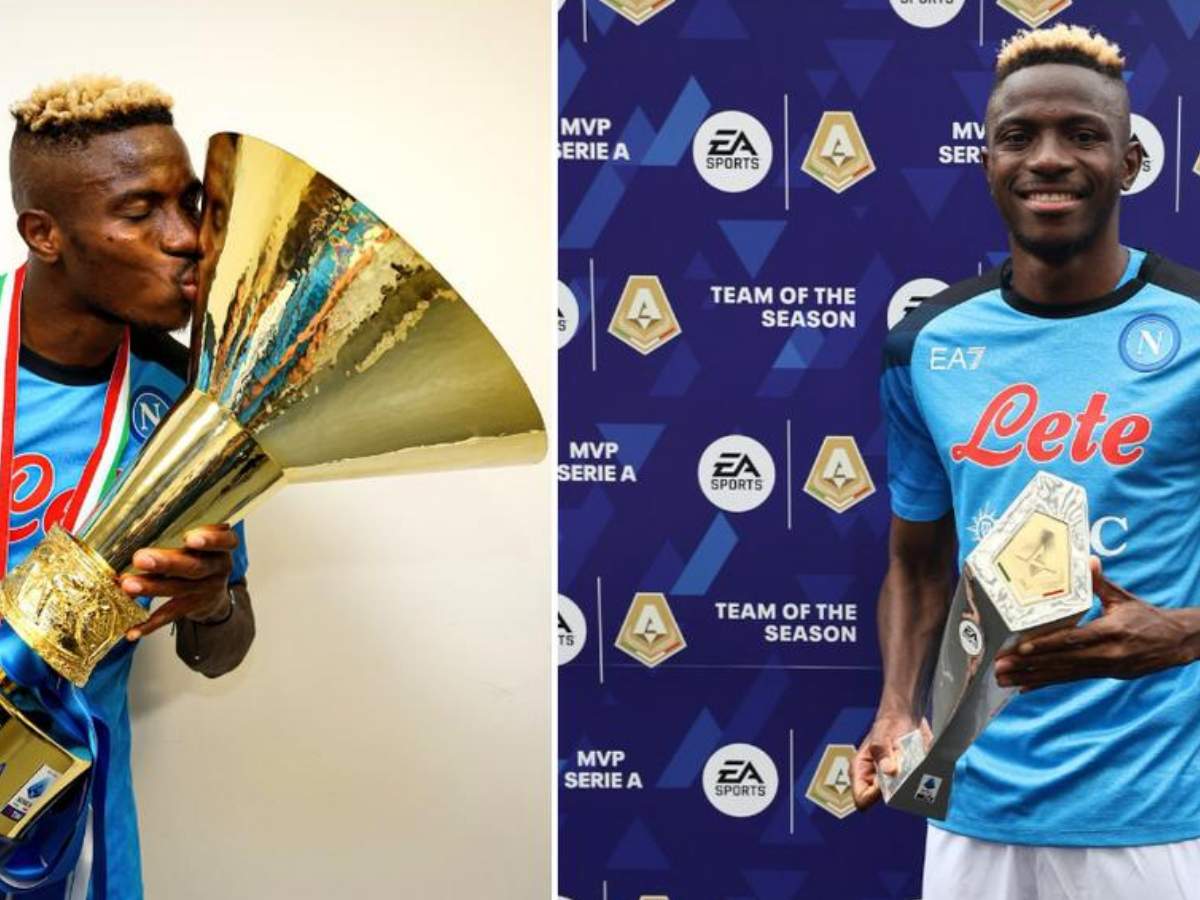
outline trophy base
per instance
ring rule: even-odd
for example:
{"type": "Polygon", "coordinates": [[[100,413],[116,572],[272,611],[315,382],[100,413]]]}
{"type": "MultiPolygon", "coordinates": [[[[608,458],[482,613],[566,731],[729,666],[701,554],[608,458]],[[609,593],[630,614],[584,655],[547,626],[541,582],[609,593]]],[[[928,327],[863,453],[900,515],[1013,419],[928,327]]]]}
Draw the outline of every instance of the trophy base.
{"type": "Polygon", "coordinates": [[[79,687],[84,686],[96,664],[121,640],[128,629],[145,621],[149,614],[117,586],[117,573],[97,553],[55,525],[21,565],[12,570],[0,585],[0,613],[22,640],[57,672],[79,687]]]}
{"type": "Polygon", "coordinates": [[[34,709],[22,709],[19,704],[37,703],[31,697],[22,698],[22,689],[4,676],[0,670],[0,847],[18,842],[33,823],[81,779],[90,768],[90,762],[71,753],[34,721],[41,720],[49,727],[49,719],[34,709]]]}

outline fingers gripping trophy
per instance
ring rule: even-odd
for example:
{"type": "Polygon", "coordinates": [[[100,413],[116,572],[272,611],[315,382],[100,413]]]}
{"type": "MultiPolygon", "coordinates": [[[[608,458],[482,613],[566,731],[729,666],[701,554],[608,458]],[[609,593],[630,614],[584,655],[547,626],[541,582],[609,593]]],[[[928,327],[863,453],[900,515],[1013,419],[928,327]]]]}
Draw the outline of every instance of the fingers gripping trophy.
{"type": "Polygon", "coordinates": [[[15,888],[36,887],[69,872],[103,785],[105,751],[81,691],[97,662],[148,613],[118,587],[119,575],[132,572],[136,548],[180,546],[189,527],[241,520],[254,505],[288,482],[535,462],[546,453],[545,426],[528,389],[504,351],[452,286],[394,230],[349,193],[293,155],[253,137],[224,132],[211,139],[207,156],[197,299],[192,328],[189,385],[134,461],[72,534],[57,526],[0,585],[0,763],[40,778],[17,824],[0,817],[0,879],[15,888]]]}

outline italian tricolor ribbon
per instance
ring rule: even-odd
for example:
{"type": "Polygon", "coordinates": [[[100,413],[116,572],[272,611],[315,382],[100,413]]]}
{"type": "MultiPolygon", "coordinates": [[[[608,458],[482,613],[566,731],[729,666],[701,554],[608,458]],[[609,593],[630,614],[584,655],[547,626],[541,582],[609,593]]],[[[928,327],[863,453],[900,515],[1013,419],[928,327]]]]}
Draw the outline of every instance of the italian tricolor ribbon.
{"type": "MultiPolygon", "coordinates": [[[[89,457],[66,509],[61,526],[72,533],[95,508],[104,492],[116,478],[117,468],[128,439],[130,379],[130,331],[126,326],[106,392],[98,442],[89,457]]],[[[3,524],[3,538],[0,542],[0,576],[8,571],[8,534],[11,527],[11,517],[19,355],[20,347],[21,298],[27,268],[23,265],[12,273],[0,275],[0,377],[2,384],[0,395],[0,520],[3,524]]]]}

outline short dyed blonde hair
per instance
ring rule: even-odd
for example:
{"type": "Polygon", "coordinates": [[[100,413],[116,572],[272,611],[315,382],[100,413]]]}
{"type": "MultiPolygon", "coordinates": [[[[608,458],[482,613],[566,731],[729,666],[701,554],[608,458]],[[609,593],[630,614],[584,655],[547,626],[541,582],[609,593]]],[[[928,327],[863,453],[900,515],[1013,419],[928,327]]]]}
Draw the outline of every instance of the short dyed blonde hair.
{"type": "Polygon", "coordinates": [[[1097,32],[1080,26],[1061,23],[1049,28],[1020,31],[1002,44],[996,60],[996,78],[999,82],[1017,70],[1027,66],[1044,63],[1064,63],[1082,65],[1106,75],[1120,79],[1124,69],[1125,60],[1118,45],[1097,32]]]}
{"type": "Polygon", "coordinates": [[[156,86],[146,82],[126,82],[114,76],[102,75],[83,75],[74,78],[38,87],[25,99],[14,103],[10,108],[18,131],[39,137],[72,137],[85,140],[90,135],[118,130],[140,124],[172,124],[172,98],[156,86]]]}

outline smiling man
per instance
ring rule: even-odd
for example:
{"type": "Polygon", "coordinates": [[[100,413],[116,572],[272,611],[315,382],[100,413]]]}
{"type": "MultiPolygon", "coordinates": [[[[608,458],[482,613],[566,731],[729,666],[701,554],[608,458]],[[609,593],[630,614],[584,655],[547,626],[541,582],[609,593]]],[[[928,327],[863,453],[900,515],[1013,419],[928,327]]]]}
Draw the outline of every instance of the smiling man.
{"type": "MultiPolygon", "coordinates": [[[[153,86],[89,77],[44,87],[11,108],[17,122],[9,155],[17,229],[29,249],[26,264],[0,278],[0,321],[11,321],[8,346],[19,347],[19,366],[3,367],[3,438],[0,443],[0,498],[9,538],[0,551],[9,569],[21,562],[53,524],[83,522],[88,486],[128,468],[166,406],[183,390],[188,353],[166,333],[188,323],[196,295],[200,187],[182,140],[172,125],[171,99],[153,86]]],[[[216,525],[188,532],[183,549],[145,548],[133,558],[142,575],[123,577],[122,588],[145,604],[154,596],[171,598],[97,666],[83,693],[107,737],[106,803],[94,810],[78,866],[67,878],[37,889],[37,898],[138,898],[143,895],[130,766],[130,727],[126,686],[137,639],[169,623],[176,623],[176,652],[189,666],[211,677],[229,671],[241,661],[253,640],[254,621],[245,584],[246,563],[236,530],[216,525]]]]}
{"type": "Polygon", "coordinates": [[[1200,332],[1200,274],[1119,241],[1120,192],[1132,184],[1145,155],[1132,135],[1120,49],[1084,28],[1062,26],[1020,34],[1001,49],[988,110],[984,167],[990,191],[1009,232],[1011,259],[998,269],[950,287],[913,312],[888,336],[880,394],[888,422],[889,481],[893,511],[887,572],[877,613],[885,677],[877,717],[855,760],[854,788],[860,807],[878,799],[877,772],[895,772],[895,740],[921,724],[929,677],[954,581],[953,571],[977,542],[985,510],[1003,510],[1040,469],[1084,485],[1093,519],[1126,523],[1126,534],[1103,574],[1093,559],[1093,585],[1099,601],[1081,626],[1036,638],[1004,653],[995,668],[1000,684],[1023,688],[959,761],[947,820],[928,828],[924,898],[1200,898],[1200,669],[1190,664],[1200,652],[1200,505],[1187,489],[1200,463],[1196,432],[1200,354],[1189,339],[1200,332]]]}

